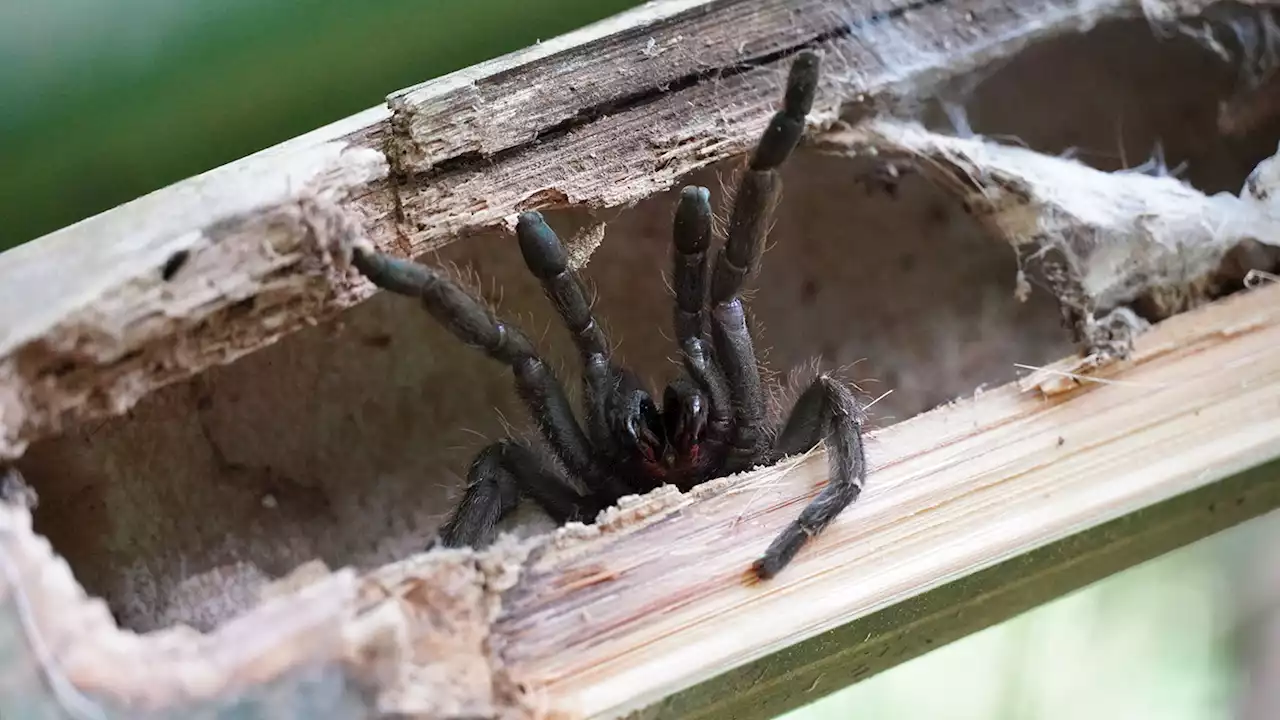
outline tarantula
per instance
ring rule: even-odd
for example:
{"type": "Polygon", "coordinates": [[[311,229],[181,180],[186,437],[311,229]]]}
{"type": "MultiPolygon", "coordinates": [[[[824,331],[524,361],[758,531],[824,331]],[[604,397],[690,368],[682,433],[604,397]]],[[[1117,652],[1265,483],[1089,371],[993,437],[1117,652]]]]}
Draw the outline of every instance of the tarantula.
{"type": "Polygon", "coordinates": [[[825,439],[830,457],[830,482],[752,565],[759,579],[771,578],[785,567],[809,538],[819,533],[861,493],[866,471],[861,428],[861,408],[849,388],[826,375],[819,376],[798,398],[784,423],[776,428],[766,416],[765,392],[740,292],[746,278],[754,275],[781,188],[778,170],[801,140],[818,81],[819,56],[805,51],[791,65],[782,109],[773,116],[739,182],[724,243],[708,273],[712,220],[709,191],[702,187],[684,187],[673,217],[674,330],[685,372],[666,387],[659,403],[634,373],[618,364],[559,239],[537,211],[520,214],[515,232],[525,261],[572,335],[583,365],[585,425],[579,423],[562,385],[528,338],[440,270],[357,247],[352,264],[377,287],[420,299],[430,314],[460,340],[512,368],[518,393],[559,466],[524,444],[506,438],[483,449],[470,465],[466,493],[439,534],[438,543],[445,546],[480,546],[494,539],[497,524],[525,498],[531,498],[560,525],[573,520],[589,522],[622,497],[672,484],[684,491],[698,484],[810,450],[825,439]]]}

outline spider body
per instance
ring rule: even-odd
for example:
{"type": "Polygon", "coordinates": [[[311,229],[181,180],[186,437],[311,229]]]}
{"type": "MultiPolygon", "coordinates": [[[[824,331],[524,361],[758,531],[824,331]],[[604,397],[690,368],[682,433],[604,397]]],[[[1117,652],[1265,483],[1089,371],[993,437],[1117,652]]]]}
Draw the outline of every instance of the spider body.
{"type": "Polygon", "coordinates": [[[714,478],[740,472],[827,443],[831,481],[765,551],[752,569],[761,579],[772,577],[790,562],[798,550],[859,496],[865,476],[860,407],[847,387],[826,375],[818,377],[800,396],[780,427],[768,419],[765,392],[740,291],[756,268],[781,187],[778,169],[800,141],[818,80],[818,57],[805,51],[792,64],[782,109],[774,115],[740,180],[723,246],[712,256],[712,212],[707,188],[685,187],[673,217],[673,323],[684,372],[655,397],[634,373],[616,362],[560,240],[537,211],[520,214],[516,232],[523,258],[572,336],[583,368],[584,421],[580,424],[559,380],[519,328],[502,320],[447,275],[435,269],[358,247],[352,260],[359,271],[381,288],[420,299],[429,313],[460,340],[511,368],[517,389],[554,461],[509,438],[482,449],[469,468],[467,491],[439,535],[444,546],[480,546],[493,539],[498,522],[527,497],[535,501],[559,524],[574,520],[589,522],[624,495],[644,493],[667,483],[686,490],[714,478]]]}

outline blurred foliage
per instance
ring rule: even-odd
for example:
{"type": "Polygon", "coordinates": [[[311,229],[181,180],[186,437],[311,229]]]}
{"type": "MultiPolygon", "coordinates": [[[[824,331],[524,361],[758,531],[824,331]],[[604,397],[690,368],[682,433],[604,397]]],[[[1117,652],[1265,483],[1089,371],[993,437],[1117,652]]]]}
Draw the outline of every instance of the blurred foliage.
{"type": "Polygon", "coordinates": [[[1235,561],[1279,534],[1280,516],[1273,513],[1127,570],[1005,622],[948,645],[783,716],[780,720],[845,720],[852,718],[976,720],[1234,720],[1241,679],[1232,636],[1239,632],[1236,601],[1248,570],[1235,561]]]}
{"type": "Polygon", "coordinates": [[[0,207],[0,249],[11,247],[162,187],[380,103],[391,92],[565,32],[641,3],[636,0],[386,0],[370,5],[328,0],[180,2],[172,0],[31,0],[0,4],[0,207]]]}

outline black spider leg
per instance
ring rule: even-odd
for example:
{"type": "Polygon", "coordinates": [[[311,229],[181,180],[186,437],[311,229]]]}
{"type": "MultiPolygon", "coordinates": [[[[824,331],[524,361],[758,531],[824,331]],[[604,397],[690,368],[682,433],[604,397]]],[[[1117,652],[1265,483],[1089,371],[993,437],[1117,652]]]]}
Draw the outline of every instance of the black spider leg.
{"type": "Polygon", "coordinates": [[[704,187],[688,186],[682,190],[673,220],[673,235],[672,252],[675,305],[673,320],[677,343],[683,348],[689,339],[703,340],[706,326],[707,274],[707,256],[712,230],[712,216],[709,191],[704,187]]]}
{"type": "Polygon", "coordinates": [[[826,374],[815,379],[796,401],[785,424],[777,438],[771,462],[776,462],[786,456],[806,452],[825,440],[828,453],[830,482],[792,523],[779,534],[752,567],[760,579],[772,578],[789,563],[808,540],[819,533],[861,494],[865,480],[866,467],[861,424],[862,414],[861,407],[848,387],[826,374]]]}
{"type": "MultiPolygon", "coordinates": [[[[712,232],[712,214],[709,190],[703,187],[690,186],[683,188],[674,218],[672,252],[675,307],[673,318],[676,340],[680,347],[683,365],[692,382],[708,401],[708,415],[704,446],[711,462],[718,458],[731,438],[733,415],[727,380],[714,361],[711,348],[705,338],[706,322],[708,250],[712,232]]],[[[679,385],[672,385],[677,392],[688,392],[679,385]]]]}
{"type": "MultiPolygon", "coordinates": [[[[529,270],[540,282],[546,295],[570,332],[581,357],[586,411],[586,428],[592,447],[605,457],[616,457],[618,452],[608,422],[625,408],[624,392],[640,385],[623,370],[614,366],[607,338],[593,314],[580,280],[568,267],[568,255],[560,239],[537,211],[520,214],[517,224],[517,235],[522,254],[529,270]]],[[[605,507],[632,491],[614,472],[597,467],[581,475],[591,492],[602,495],[605,507]]]]}
{"type": "Polygon", "coordinates": [[[494,539],[498,523],[518,506],[522,497],[531,497],[559,526],[571,520],[590,521],[603,507],[591,497],[584,498],[576,489],[571,487],[533,450],[511,439],[506,439],[492,444],[483,449],[472,462],[467,474],[467,491],[439,533],[439,544],[448,547],[478,547],[486,545],[494,539]]]}
{"type": "MultiPolygon", "coordinates": [[[[353,265],[375,285],[389,291],[420,299],[428,313],[463,342],[512,368],[518,393],[556,457],[575,478],[599,477],[588,440],[575,418],[562,385],[520,329],[496,319],[490,309],[446,275],[431,267],[358,248],[353,256],[353,265]]],[[[492,534],[492,525],[514,507],[510,487],[513,480],[551,514],[591,517],[603,508],[595,497],[585,497],[532,453],[524,455],[509,441],[501,441],[484,450],[470,468],[466,495],[440,538],[446,546],[458,546],[471,527],[464,528],[464,518],[481,520],[478,535],[492,534]]]]}
{"type": "Polygon", "coordinates": [[[778,198],[782,181],[776,169],[785,162],[803,135],[806,117],[812,106],[818,78],[819,62],[816,53],[806,51],[797,55],[790,70],[782,109],[773,116],[740,180],[732,211],[726,240],[717,257],[711,281],[711,328],[716,358],[728,382],[734,415],[732,447],[724,467],[726,473],[739,472],[750,468],[767,454],[766,404],[759,370],[740,292],[746,278],[755,272],[778,198]]]}

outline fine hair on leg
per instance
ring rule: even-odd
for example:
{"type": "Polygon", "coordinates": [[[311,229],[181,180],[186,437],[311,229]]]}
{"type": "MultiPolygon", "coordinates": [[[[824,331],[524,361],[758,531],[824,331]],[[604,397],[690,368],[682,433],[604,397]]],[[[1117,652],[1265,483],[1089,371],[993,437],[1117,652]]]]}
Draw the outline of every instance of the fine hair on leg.
{"type": "Polygon", "coordinates": [[[786,456],[805,453],[824,441],[828,454],[829,482],[792,523],[777,536],[752,568],[761,579],[771,578],[789,563],[808,540],[818,534],[861,494],[867,472],[862,430],[862,409],[852,392],[844,383],[824,373],[813,380],[796,401],[776,440],[774,453],[770,460],[776,462],[786,456]]]}
{"type": "Polygon", "coordinates": [[[468,471],[466,492],[449,519],[440,531],[440,545],[447,547],[478,547],[494,541],[498,523],[515,509],[523,497],[531,497],[559,526],[570,521],[588,519],[601,509],[570,485],[533,450],[513,440],[507,439],[489,445],[474,458],[468,471]]]}

